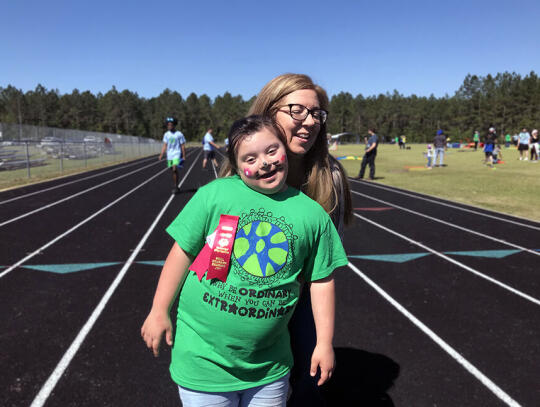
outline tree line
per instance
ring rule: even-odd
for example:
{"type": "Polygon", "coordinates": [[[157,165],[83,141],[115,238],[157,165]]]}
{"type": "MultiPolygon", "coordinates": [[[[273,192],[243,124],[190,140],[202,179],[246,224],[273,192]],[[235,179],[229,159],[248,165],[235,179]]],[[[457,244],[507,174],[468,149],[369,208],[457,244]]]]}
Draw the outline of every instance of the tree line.
{"type": "MultiPolygon", "coordinates": [[[[505,72],[486,76],[468,75],[453,96],[436,97],[432,95],[428,97],[415,95],[405,96],[396,91],[374,96],[353,95],[347,92],[342,92],[331,97],[327,130],[333,134],[348,132],[365,136],[369,127],[375,128],[380,136],[387,140],[404,134],[409,141],[420,142],[430,141],[437,129],[442,129],[454,140],[464,141],[471,138],[475,130],[485,133],[489,127],[494,126],[499,134],[516,133],[523,127],[531,128],[540,126],[540,78],[533,72],[524,76],[514,73],[505,72]]],[[[245,115],[254,98],[245,101],[240,95],[234,96],[227,92],[213,99],[204,94],[199,96],[192,92],[185,98],[178,92],[166,88],[158,97],[144,98],[129,90],[118,91],[114,86],[108,92],[95,94],[75,89],[69,94],[61,94],[55,89],[47,89],[41,85],[30,91],[25,92],[10,85],[4,88],[0,87],[0,122],[17,123],[133,135],[161,139],[164,130],[163,119],[171,114],[179,119],[179,127],[189,141],[200,140],[208,128],[213,128],[217,140],[224,140],[233,121],[245,115]]]]}

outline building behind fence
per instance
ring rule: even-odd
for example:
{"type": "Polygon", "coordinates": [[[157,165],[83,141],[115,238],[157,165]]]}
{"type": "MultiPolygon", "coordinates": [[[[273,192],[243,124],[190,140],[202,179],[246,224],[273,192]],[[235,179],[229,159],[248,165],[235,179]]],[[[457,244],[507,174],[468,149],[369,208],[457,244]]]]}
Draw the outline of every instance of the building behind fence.
{"type": "Polygon", "coordinates": [[[77,130],[25,125],[0,123],[0,180],[4,179],[31,178],[34,174],[43,177],[53,177],[62,173],[101,166],[116,162],[120,162],[159,153],[162,144],[154,139],[125,135],[77,130]]]}

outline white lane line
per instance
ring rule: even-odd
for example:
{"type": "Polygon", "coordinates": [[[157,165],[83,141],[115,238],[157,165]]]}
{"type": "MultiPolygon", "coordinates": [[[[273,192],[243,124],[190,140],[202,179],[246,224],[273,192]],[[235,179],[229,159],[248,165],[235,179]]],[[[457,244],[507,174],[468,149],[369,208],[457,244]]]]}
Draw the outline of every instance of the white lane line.
{"type": "MultiPolygon", "coordinates": [[[[55,238],[17,262],[0,273],[0,279],[6,275],[13,270],[30,259],[39,254],[44,250],[50,246],[88,222],[118,202],[131,194],[164,172],[168,170],[168,168],[164,168],[156,174],[134,188],[114,201],[110,203],[93,214],[84,220],[74,226],[65,232],[59,235],[55,238]]],[[[197,160],[201,153],[199,153],[194,161],[197,160]]]]}
{"type": "MultiPolygon", "coordinates": [[[[408,193],[396,187],[389,188],[374,183],[370,183],[365,181],[361,181],[350,178],[348,180],[372,187],[381,189],[411,197],[438,204],[456,209],[475,214],[502,221],[536,230],[540,230],[540,227],[515,221],[510,220],[503,217],[492,215],[485,213],[469,209],[439,201],[408,193]]],[[[500,215],[507,216],[512,216],[518,218],[520,218],[513,215],[502,214],[500,215]]],[[[539,223],[534,221],[527,219],[523,219],[535,223],[539,223]]]]}
{"type": "Polygon", "coordinates": [[[8,220],[0,223],[0,228],[6,225],[41,211],[52,207],[86,193],[103,186],[121,179],[152,166],[159,164],[161,162],[157,161],[147,165],[130,172],[122,175],[89,188],[64,198],[23,214],[8,220]]]}
{"type": "Polygon", "coordinates": [[[13,218],[0,223],[0,227],[1,227],[41,211],[57,205],[64,202],[88,192],[110,183],[126,177],[144,169],[158,164],[160,162],[155,162],[142,167],[138,169],[122,175],[89,188],[64,198],[23,214],[13,218]]]}
{"type": "Polygon", "coordinates": [[[216,179],[218,177],[217,173],[216,168],[212,160],[211,161],[210,159],[211,163],[215,176],[216,179]]]}
{"type": "Polygon", "coordinates": [[[105,174],[123,169],[142,163],[151,159],[156,159],[153,157],[148,158],[136,161],[138,162],[130,163],[127,165],[122,165],[116,168],[96,174],[64,183],[37,191],[12,198],[2,201],[0,201],[0,205],[4,204],[45,192],[59,188],[68,185],[100,176],[105,174]]]}
{"type": "MultiPolygon", "coordinates": [[[[40,407],[44,405],[60,379],[76,354],[115,291],[150,235],[172,201],[175,195],[171,195],[137,246],[120,271],[94,310],[91,315],[57,365],[32,402],[31,407],[40,407]]],[[[183,183],[194,166],[196,159],[191,166],[178,186],[180,188],[183,183]]]]}
{"type": "Polygon", "coordinates": [[[417,215],[455,228],[493,241],[531,253],[535,255],[540,256],[540,252],[533,249],[529,249],[519,245],[500,239],[491,236],[486,234],[482,233],[460,226],[456,225],[434,217],[400,206],[377,198],[372,197],[368,195],[351,190],[352,193],[396,208],[417,215]]]}
{"type": "Polygon", "coordinates": [[[361,278],[410,321],[424,333],[428,336],[457,362],[463,367],[501,400],[509,406],[518,407],[521,405],[512,398],[491,380],[434,332],[406,309],[385,291],[350,262],[347,265],[361,278]]]}
{"type": "Polygon", "coordinates": [[[443,254],[425,245],[399,233],[375,222],[367,218],[356,213],[354,213],[355,216],[375,226],[401,238],[432,253],[433,254],[468,271],[509,291],[537,305],[540,305],[540,300],[535,298],[501,282],[470,267],[443,254]]]}

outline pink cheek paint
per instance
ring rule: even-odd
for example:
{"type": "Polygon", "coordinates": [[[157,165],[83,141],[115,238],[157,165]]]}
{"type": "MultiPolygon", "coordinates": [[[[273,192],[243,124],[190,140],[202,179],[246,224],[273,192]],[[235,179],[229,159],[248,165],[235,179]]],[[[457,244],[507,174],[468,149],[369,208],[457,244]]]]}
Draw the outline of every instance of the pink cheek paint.
{"type": "Polygon", "coordinates": [[[244,173],[246,177],[250,178],[254,177],[253,176],[252,172],[248,169],[244,169],[244,173]]]}
{"type": "Polygon", "coordinates": [[[285,155],[286,154],[282,155],[279,161],[281,162],[279,163],[284,163],[286,160],[287,156],[285,155]]]}

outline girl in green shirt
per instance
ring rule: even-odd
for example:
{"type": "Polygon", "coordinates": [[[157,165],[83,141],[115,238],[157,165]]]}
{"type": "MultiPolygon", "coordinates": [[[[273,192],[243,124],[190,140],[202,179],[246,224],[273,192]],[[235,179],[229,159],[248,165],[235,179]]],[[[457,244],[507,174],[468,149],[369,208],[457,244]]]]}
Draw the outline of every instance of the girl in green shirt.
{"type": "MultiPolygon", "coordinates": [[[[288,166],[285,145],[282,134],[270,119],[259,116],[251,116],[235,122],[229,134],[229,159],[235,175],[218,179],[200,189],[166,230],[175,241],[162,271],[151,310],[141,330],[142,338],[157,357],[163,334],[170,346],[173,342],[169,308],[180,290],[176,332],[170,368],[171,377],[178,385],[184,407],[208,405],[247,406],[265,399],[269,406],[285,406],[288,389],[288,374],[293,364],[287,325],[298,300],[301,281],[306,281],[310,286],[317,337],[317,344],[312,354],[311,375],[320,374],[319,386],[331,376],[334,366],[334,355],[332,345],[334,325],[334,284],[332,274],[334,269],[347,264],[347,259],[338,234],[330,218],[323,208],[298,190],[286,185],[288,166]],[[209,279],[188,270],[195,256],[206,246],[215,249],[212,236],[222,215],[238,216],[238,223],[227,276],[224,280],[209,279]]],[[[314,110],[309,113],[317,118],[318,112],[314,110]]]]}

